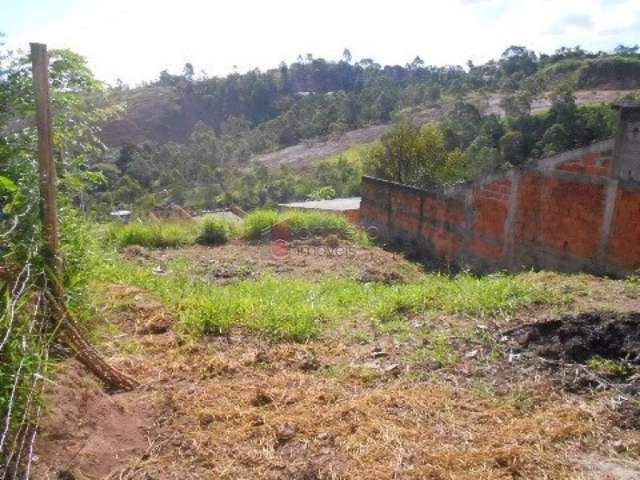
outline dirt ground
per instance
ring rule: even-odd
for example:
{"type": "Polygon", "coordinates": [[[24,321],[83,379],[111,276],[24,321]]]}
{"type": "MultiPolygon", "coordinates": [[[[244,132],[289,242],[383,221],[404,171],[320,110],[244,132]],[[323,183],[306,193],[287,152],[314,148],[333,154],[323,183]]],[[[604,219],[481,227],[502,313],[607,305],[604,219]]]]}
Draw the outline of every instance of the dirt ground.
{"type": "MultiPolygon", "coordinates": [[[[528,326],[559,319],[563,314],[596,311],[632,312],[640,309],[640,290],[633,283],[582,275],[568,277],[551,273],[530,273],[528,280],[569,296],[571,301],[557,307],[530,307],[502,321],[453,315],[414,319],[444,334],[464,326],[481,334],[453,339],[458,361],[452,365],[427,359],[420,353],[430,346],[423,337],[375,330],[363,319],[344,319],[348,329],[337,338],[306,343],[276,342],[237,330],[230,337],[184,338],[174,332],[175,313],[148,293],[130,285],[111,285],[104,291],[100,309],[103,316],[101,349],[111,362],[142,382],[136,391],[108,396],[72,362],[67,362],[52,380],[49,405],[38,442],[35,478],[68,479],[470,479],[561,478],[584,479],[640,479],[640,429],[631,419],[640,416],[633,380],[584,382],[589,370],[575,359],[545,359],[532,347],[542,335],[522,337],[528,326]]],[[[344,275],[389,282],[410,281],[425,275],[420,268],[397,255],[371,247],[353,246],[353,257],[299,257],[291,255],[277,266],[256,246],[237,243],[215,248],[195,247],[164,252],[137,250],[124,252],[130,260],[163,272],[178,257],[190,262],[200,275],[209,275],[214,283],[239,281],[267,271],[277,276],[317,279],[344,275]]],[[[605,324],[619,317],[603,315],[605,324]]]]}
{"type": "Polygon", "coordinates": [[[195,246],[181,249],[158,251],[143,250],[137,247],[131,248],[125,252],[129,259],[158,270],[165,270],[172,261],[182,260],[189,264],[200,276],[205,276],[211,283],[224,284],[254,278],[260,274],[267,273],[284,278],[300,278],[310,280],[320,280],[330,278],[355,278],[365,281],[408,282],[417,280],[424,275],[423,267],[406,261],[402,255],[379,249],[346,242],[339,243],[335,248],[320,239],[303,242],[293,240],[285,253],[277,251],[277,258],[273,257],[270,245],[249,244],[240,240],[235,240],[225,245],[214,248],[195,246]]]}

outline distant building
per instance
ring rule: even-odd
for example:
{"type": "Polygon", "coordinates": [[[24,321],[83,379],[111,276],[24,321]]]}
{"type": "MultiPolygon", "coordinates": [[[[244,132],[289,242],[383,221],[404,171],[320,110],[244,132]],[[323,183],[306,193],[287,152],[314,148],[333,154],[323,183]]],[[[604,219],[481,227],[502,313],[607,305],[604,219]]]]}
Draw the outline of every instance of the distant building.
{"type": "Polygon", "coordinates": [[[132,212],[128,210],[116,210],[118,211],[114,211],[110,212],[110,216],[115,219],[122,221],[125,223],[129,223],[131,219],[132,212]]]}
{"type": "Polygon", "coordinates": [[[218,209],[216,210],[203,210],[201,213],[202,216],[213,216],[221,219],[228,220],[235,223],[240,223],[242,220],[242,216],[235,212],[231,209],[218,209]]]}

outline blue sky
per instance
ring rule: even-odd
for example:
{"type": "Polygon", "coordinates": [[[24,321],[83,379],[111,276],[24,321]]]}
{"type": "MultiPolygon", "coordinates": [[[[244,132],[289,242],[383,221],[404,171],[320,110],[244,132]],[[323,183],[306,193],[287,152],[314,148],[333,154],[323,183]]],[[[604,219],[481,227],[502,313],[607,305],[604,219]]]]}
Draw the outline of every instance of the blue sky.
{"type": "Polygon", "coordinates": [[[371,57],[384,64],[405,64],[419,54],[428,64],[465,64],[468,59],[481,63],[498,56],[509,45],[525,45],[537,51],[552,52],[558,47],[580,45],[584,48],[610,50],[618,44],[640,44],[640,0],[395,0],[328,0],[312,2],[301,0],[101,0],[0,0],[0,32],[4,32],[6,47],[27,49],[30,41],[45,42],[52,48],[70,48],[84,55],[99,78],[111,82],[118,78],[132,84],[156,78],[163,68],[177,73],[187,61],[210,75],[224,75],[236,69],[241,72],[256,67],[263,69],[275,66],[281,61],[291,62],[300,54],[312,53],[316,56],[338,59],[346,46],[356,59],[371,57]]]}

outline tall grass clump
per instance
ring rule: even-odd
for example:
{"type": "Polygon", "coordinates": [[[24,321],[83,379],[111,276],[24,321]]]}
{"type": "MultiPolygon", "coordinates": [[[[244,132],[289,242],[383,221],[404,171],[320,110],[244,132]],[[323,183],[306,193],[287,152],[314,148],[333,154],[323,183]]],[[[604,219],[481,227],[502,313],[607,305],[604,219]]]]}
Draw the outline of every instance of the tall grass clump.
{"type": "Polygon", "coordinates": [[[201,223],[199,229],[199,233],[196,239],[196,242],[203,245],[210,245],[212,246],[225,244],[230,239],[233,237],[235,230],[235,226],[231,221],[213,216],[207,216],[201,223]]]}
{"type": "Polygon", "coordinates": [[[250,213],[244,218],[242,226],[242,234],[245,239],[255,241],[262,239],[265,234],[268,235],[271,229],[281,221],[281,217],[277,211],[271,210],[257,210],[250,213]]]}
{"type": "Polygon", "coordinates": [[[311,211],[307,212],[303,211],[293,211],[283,215],[281,219],[290,225],[292,236],[298,238],[303,238],[311,236],[322,236],[330,234],[334,234],[345,239],[352,238],[354,235],[355,228],[345,217],[335,214],[311,211]]]}
{"type": "Polygon", "coordinates": [[[356,228],[345,217],[336,214],[312,211],[301,211],[279,212],[271,210],[258,210],[245,217],[243,224],[243,237],[249,240],[258,240],[268,235],[273,227],[280,224],[289,229],[292,238],[306,238],[334,234],[345,239],[356,238],[356,228]]]}
{"type": "Polygon", "coordinates": [[[183,222],[155,222],[151,223],[113,224],[107,229],[107,238],[114,242],[120,247],[124,247],[134,245],[151,248],[173,248],[193,244],[196,236],[197,228],[194,224],[183,222]]]}

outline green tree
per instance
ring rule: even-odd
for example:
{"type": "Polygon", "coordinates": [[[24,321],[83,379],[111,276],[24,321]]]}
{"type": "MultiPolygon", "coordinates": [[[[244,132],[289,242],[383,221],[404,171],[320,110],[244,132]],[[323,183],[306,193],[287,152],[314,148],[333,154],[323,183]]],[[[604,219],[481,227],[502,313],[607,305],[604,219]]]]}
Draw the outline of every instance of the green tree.
{"type": "Polygon", "coordinates": [[[503,161],[511,163],[513,165],[520,165],[526,160],[526,156],[524,148],[524,139],[522,134],[520,131],[510,130],[500,139],[500,151],[503,161]]]}

